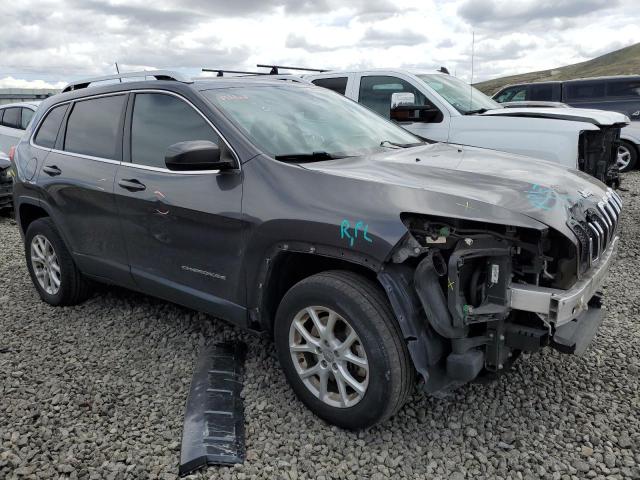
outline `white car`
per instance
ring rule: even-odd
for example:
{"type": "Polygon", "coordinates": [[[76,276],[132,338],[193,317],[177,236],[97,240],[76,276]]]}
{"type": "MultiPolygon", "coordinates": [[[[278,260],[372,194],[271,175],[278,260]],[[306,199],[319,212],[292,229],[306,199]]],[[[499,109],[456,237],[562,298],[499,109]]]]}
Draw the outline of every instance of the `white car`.
{"type": "Polygon", "coordinates": [[[394,69],[331,71],[303,76],[314,84],[331,89],[365,105],[385,117],[396,121],[409,131],[429,140],[494,149],[550,161],[591,174],[608,185],[619,185],[617,164],[617,146],[621,128],[629,124],[629,118],[623,114],[599,110],[543,108],[505,108],[478,90],[453,76],[437,71],[394,69]]]}
{"type": "Polygon", "coordinates": [[[24,133],[40,102],[22,102],[16,103],[0,105],[0,152],[8,154],[11,147],[16,145],[24,133]]]}

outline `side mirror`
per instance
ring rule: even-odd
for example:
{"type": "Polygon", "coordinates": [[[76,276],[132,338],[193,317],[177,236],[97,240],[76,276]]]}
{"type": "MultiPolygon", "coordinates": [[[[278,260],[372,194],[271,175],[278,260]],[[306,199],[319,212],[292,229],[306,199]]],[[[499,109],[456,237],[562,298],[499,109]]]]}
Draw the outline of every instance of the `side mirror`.
{"type": "Polygon", "coordinates": [[[393,110],[400,106],[404,106],[415,105],[415,97],[414,93],[410,92],[396,92],[392,93],[391,100],[391,110],[393,110]]]}
{"type": "Polygon", "coordinates": [[[232,159],[222,159],[220,149],[214,142],[197,140],[198,141],[188,141],[176,143],[168,147],[165,157],[165,163],[168,169],[174,171],[224,170],[233,169],[235,165],[232,159]]]}
{"type": "Polygon", "coordinates": [[[397,92],[392,94],[391,98],[390,113],[390,119],[399,122],[418,122],[429,123],[442,121],[442,114],[437,108],[432,105],[416,105],[414,92],[397,92]]]}

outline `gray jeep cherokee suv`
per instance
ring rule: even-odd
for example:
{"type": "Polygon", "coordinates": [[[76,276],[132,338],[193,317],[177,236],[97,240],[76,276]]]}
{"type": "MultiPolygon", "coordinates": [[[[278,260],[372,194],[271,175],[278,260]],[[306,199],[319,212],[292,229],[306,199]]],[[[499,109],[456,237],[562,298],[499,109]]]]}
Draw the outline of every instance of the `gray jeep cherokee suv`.
{"type": "Polygon", "coordinates": [[[190,307],[273,337],[283,370],[299,398],[320,417],[345,428],[364,428],[386,419],[401,407],[417,381],[426,393],[438,393],[478,378],[494,377],[508,369],[522,351],[534,352],[546,346],[577,354],[588,344],[602,320],[599,291],[615,254],[621,202],[617,194],[587,174],[494,151],[451,145],[426,143],[360,105],[324,88],[278,80],[237,78],[193,81],[158,72],[155,80],[96,86],[90,81],[74,85],[42,104],[16,151],[15,211],[24,239],[28,269],[40,298],[53,305],[73,305],[87,297],[91,280],[120,285],[190,307]]]}

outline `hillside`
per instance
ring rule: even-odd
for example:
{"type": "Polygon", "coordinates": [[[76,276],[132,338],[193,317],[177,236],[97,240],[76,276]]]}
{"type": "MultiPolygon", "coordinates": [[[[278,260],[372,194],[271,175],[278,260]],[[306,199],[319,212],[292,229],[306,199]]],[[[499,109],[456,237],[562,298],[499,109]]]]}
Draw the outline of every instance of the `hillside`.
{"type": "Polygon", "coordinates": [[[640,74],[640,43],[632,45],[606,54],[587,61],[554,69],[509,76],[478,83],[474,85],[488,95],[493,95],[500,87],[510,84],[555,80],[565,80],[588,77],[611,75],[640,74]]]}

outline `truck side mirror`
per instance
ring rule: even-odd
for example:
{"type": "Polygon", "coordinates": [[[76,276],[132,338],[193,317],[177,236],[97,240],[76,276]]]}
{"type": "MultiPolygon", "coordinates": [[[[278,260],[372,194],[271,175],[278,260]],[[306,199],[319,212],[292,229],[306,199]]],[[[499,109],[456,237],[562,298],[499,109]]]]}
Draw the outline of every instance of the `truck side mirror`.
{"type": "Polygon", "coordinates": [[[432,105],[416,105],[414,92],[396,92],[391,94],[390,119],[397,122],[416,122],[429,123],[442,121],[442,115],[440,111],[432,105]]]}
{"type": "Polygon", "coordinates": [[[391,100],[391,110],[393,110],[400,106],[404,106],[415,105],[415,97],[414,93],[410,92],[396,92],[392,93],[391,100]]]}

